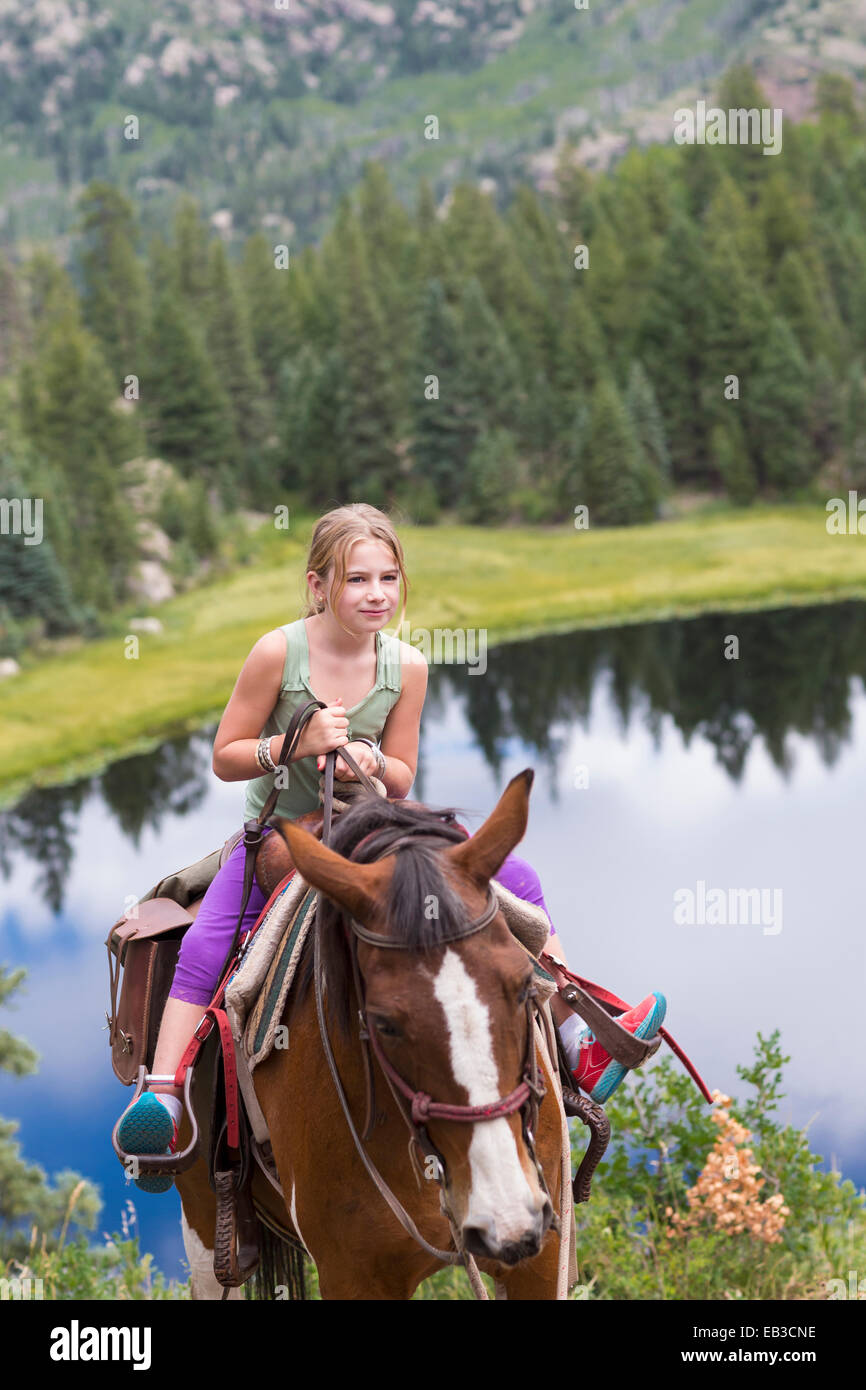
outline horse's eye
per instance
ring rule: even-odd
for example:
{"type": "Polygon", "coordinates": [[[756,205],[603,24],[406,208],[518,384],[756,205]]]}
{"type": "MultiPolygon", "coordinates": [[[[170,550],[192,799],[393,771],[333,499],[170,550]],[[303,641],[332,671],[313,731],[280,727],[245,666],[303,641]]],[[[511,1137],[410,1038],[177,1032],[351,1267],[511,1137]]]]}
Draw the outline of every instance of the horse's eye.
{"type": "Polygon", "coordinates": [[[399,1028],[392,1022],[388,1019],[382,1016],[373,1016],[370,1021],[376,1029],[382,1036],[395,1038],[401,1036],[399,1028]]]}

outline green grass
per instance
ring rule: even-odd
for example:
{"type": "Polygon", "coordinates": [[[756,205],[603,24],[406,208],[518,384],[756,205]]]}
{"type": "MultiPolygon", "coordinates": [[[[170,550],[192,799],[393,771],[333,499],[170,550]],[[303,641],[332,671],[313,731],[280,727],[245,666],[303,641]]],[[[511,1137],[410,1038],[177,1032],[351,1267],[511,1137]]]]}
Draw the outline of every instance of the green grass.
{"type": "MultiPolygon", "coordinates": [[[[411,587],[407,616],[412,628],[486,628],[488,645],[526,635],[727,611],[817,603],[866,596],[866,538],[828,535],[821,504],[782,505],[760,505],[746,511],[712,508],[700,514],[638,527],[575,532],[574,527],[493,529],[459,526],[401,529],[411,587]]],[[[141,634],[138,658],[126,658],[127,621],[136,607],[112,619],[112,636],[40,659],[29,658],[21,674],[0,684],[0,804],[8,804],[31,785],[49,785],[96,771],[121,755],[153,747],[170,733],[193,729],[221,714],[243,661],[258,635],[299,615],[309,521],[296,518],[290,533],[263,528],[250,540],[251,563],[229,576],[180,596],[157,609],[166,631],[158,637],[141,634]]]]}

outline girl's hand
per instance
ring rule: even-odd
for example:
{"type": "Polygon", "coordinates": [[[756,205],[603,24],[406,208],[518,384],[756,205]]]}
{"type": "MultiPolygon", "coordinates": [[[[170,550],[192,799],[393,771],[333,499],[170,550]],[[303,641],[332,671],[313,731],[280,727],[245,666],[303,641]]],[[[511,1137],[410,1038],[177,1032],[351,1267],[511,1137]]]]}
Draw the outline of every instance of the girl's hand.
{"type": "MultiPolygon", "coordinates": [[[[376,756],[368,744],[361,742],[349,742],[344,745],[363,772],[372,777],[376,775],[378,763],[376,756]]],[[[344,760],[338,756],[335,766],[335,779],[342,780],[358,780],[355,774],[344,760]]],[[[323,755],[318,760],[318,766],[320,771],[324,770],[325,760],[323,755]]]]}
{"type": "MultiPolygon", "coordinates": [[[[347,743],[348,739],[348,720],[341,698],[319,710],[308,720],[301,734],[296,751],[296,759],[314,755],[322,755],[347,743]]],[[[324,766],[324,756],[319,759],[320,768],[324,766]]]]}

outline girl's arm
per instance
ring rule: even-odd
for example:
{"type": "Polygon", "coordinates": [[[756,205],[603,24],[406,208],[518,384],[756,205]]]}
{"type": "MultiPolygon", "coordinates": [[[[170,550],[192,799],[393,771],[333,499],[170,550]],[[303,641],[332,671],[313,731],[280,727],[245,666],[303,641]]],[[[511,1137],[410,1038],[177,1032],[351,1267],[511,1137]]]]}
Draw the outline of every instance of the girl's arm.
{"type": "MultiPolygon", "coordinates": [[[[212,765],[215,776],[226,782],[251,779],[263,774],[255,756],[258,734],[278,701],[286,650],[285,634],[278,629],[264,635],[256,642],[245,662],[225,710],[214,741],[212,765]]],[[[324,710],[319,710],[304,727],[293,761],[346,744],[348,721],[341,703],[335,702],[324,710]]],[[[272,736],[269,745],[272,758],[277,761],[285,737],[280,734],[272,736]]],[[[361,745],[368,754],[369,747],[361,745]]]]}
{"type": "Polygon", "coordinates": [[[403,643],[401,670],[401,695],[387,716],[380,747],[387,761],[383,781],[389,796],[398,799],[407,797],[415,777],[417,766],[420,720],[427,688],[428,676],[427,663],[421,652],[403,643]]]}

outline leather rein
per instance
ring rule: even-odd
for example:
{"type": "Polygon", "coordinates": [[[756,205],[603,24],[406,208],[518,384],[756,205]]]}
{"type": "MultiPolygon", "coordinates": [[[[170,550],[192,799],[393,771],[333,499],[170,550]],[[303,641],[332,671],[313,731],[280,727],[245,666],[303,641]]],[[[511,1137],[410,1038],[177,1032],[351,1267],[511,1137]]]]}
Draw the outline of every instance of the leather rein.
{"type": "MultiPolygon", "coordinates": [[[[358,1003],[359,1030],[367,1090],[367,1120],[363,1136],[356,1129],[331,1044],[324,1009],[324,980],[321,956],[322,927],[317,909],[314,942],[314,971],[316,1004],[321,1042],[347,1124],[366,1171],[404,1230],[428,1253],[444,1263],[465,1265],[477,1298],[488,1298],[472,1256],[463,1250],[447,1198],[448,1179],[445,1159],[428,1134],[427,1123],[432,1120],[474,1124],[504,1118],[520,1110],[524,1138],[545,1196],[551,1199],[535,1147],[538,1108],[545,1092],[536,1054],[533,1011],[534,989],[530,987],[525,1003],[527,1038],[521,1082],[507,1095],[485,1105],[471,1106],[440,1102],[410,1085],[385,1054],[375,1028],[368,1024],[363,980],[358,961],[358,941],[379,949],[412,950],[407,944],[370,930],[343,912],[343,920],[358,1003]],[[439,1182],[441,1206],[450,1223],[456,1250],[439,1249],[428,1242],[373,1163],[363,1144],[373,1130],[375,1115],[374,1083],[369,1051],[379,1063],[397,1107],[410,1132],[410,1147],[434,1164],[433,1176],[439,1182]]],[[[444,822],[441,831],[424,826],[407,832],[389,826],[362,837],[348,858],[355,861],[362,846],[367,845],[364,862],[370,862],[425,839],[440,845],[466,837],[444,822]]],[[[481,914],[435,944],[443,946],[482,931],[499,911],[497,896],[488,887],[488,901],[481,914]]],[[[334,754],[327,754],[324,797],[326,826],[330,829],[327,809],[333,793],[334,754]]],[[[339,752],[373,794],[376,788],[345,752],[339,752]]]]}

